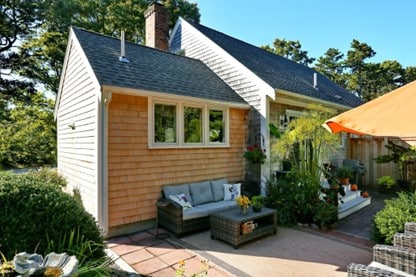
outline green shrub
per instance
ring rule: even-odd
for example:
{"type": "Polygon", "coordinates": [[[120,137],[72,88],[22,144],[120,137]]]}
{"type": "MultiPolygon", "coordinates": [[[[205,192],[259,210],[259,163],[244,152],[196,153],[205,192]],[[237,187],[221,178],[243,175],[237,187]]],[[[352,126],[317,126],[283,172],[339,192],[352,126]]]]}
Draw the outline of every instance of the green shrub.
{"type": "Polygon", "coordinates": [[[381,190],[383,190],[387,191],[393,188],[395,184],[395,179],[394,181],[393,177],[386,175],[387,176],[382,176],[377,179],[377,183],[379,186],[381,190]]]}
{"type": "Polygon", "coordinates": [[[26,177],[31,179],[34,182],[46,184],[53,186],[66,187],[67,183],[65,179],[58,173],[56,169],[44,168],[42,168],[37,171],[29,171],[26,175],[26,177]]]}
{"type": "Polygon", "coordinates": [[[292,226],[297,223],[294,211],[296,209],[295,205],[294,196],[296,192],[296,187],[292,184],[288,178],[279,178],[279,180],[269,180],[267,185],[267,189],[265,202],[265,206],[271,208],[278,210],[278,224],[282,226],[292,226]]]}
{"type": "Polygon", "coordinates": [[[315,210],[316,206],[320,202],[319,195],[319,191],[321,187],[319,182],[315,178],[309,171],[295,171],[293,176],[295,185],[298,191],[295,198],[297,204],[296,217],[298,222],[305,223],[312,223],[315,210]]]}
{"type": "Polygon", "coordinates": [[[397,198],[385,200],[385,207],[381,210],[375,214],[372,234],[374,239],[376,243],[381,243],[392,244],[394,234],[399,232],[403,232],[405,223],[412,221],[412,222],[416,221],[416,194],[412,193],[400,192],[397,198]]]}
{"type": "Polygon", "coordinates": [[[334,223],[338,220],[338,211],[337,206],[327,202],[322,201],[318,203],[318,204],[315,208],[315,210],[313,218],[314,222],[320,227],[325,226],[329,226],[334,223]]]}
{"type": "Polygon", "coordinates": [[[278,220],[279,225],[286,226],[292,226],[298,222],[307,223],[312,223],[315,208],[319,201],[319,193],[320,184],[306,171],[301,171],[293,170],[284,177],[269,182],[266,194],[266,206],[278,210],[279,215],[278,220]]]}
{"type": "Polygon", "coordinates": [[[87,241],[96,243],[93,250],[89,252],[91,260],[104,256],[103,247],[103,239],[93,217],[85,211],[82,205],[72,196],[62,191],[62,185],[61,180],[56,181],[51,175],[44,172],[39,173],[21,174],[14,174],[0,175],[0,251],[4,253],[9,260],[15,255],[13,254],[23,251],[30,253],[36,252],[45,256],[51,242],[58,242],[63,240],[63,238],[75,230],[79,230],[79,235],[84,242],[87,241]]]}

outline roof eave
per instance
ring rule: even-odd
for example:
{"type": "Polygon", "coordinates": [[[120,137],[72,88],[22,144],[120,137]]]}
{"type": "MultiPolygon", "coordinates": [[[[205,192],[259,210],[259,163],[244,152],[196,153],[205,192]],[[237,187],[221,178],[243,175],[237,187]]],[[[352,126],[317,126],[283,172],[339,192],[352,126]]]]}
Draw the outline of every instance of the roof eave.
{"type": "Polygon", "coordinates": [[[104,84],[102,87],[102,91],[109,91],[114,93],[137,96],[154,97],[158,97],[166,99],[178,100],[182,100],[194,102],[201,102],[201,101],[216,105],[225,106],[234,108],[245,109],[249,109],[250,105],[246,103],[242,103],[226,101],[217,100],[195,97],[178,95],[174,93],[169,93],[153,91],[137,89],[107,85],[104,84]]]}
{"type": "MultiPolygon", "coordinates": [[[[318,103],[331,108],[339,110],[348,110],[352,108],[353,107],[349,106],[320,99],[308,96],[307,96],[297,93],[285,90],[276,88],[275,91],[276,95],[277,95],[279,94],[300,99],[305,101],[305,107],[311,102],[313,102],[318,103]]],[[[278,98],[280,97],[276,96],[276,99],[280,99],[278,98]]]]}

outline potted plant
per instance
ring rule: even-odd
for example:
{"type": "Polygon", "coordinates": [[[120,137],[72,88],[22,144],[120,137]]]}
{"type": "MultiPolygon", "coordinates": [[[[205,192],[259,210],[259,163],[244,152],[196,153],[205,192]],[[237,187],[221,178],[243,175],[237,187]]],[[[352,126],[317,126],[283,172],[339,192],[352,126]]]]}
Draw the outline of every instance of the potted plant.
{"type": "Polygon", "coordinates": [[[337,177],[338,177],[341,184],[344,185],[348,185],[349,183],[349,179],[353,177],[353,172],[351,168],[352,167],[345,166],[341,166],[337,171],[337,177]]]}
{"type": "Polygon", "coordinates": [[[248,160],[252,162],[252,163],[263,164],[264,164],[265,161],[267,157],[265,153],[265,150],[261,148],[258,144],[254,144],[247,147],[247,150],[245,151],[243,156],[248,160]]]}
{"type": "Polygon", "coordinates": [[[400,145],[391,141],[388,141],[388,144],[384,146],[392,153],[387,155],[382,155],[376,158],[376,163],[384,163],[393,162],[397,164],[398,168],[398,178],[397,182],[400,187],[404,189],[409,189],[410,183],[409,176],[411,172],[409,165],[416,163],[416,146],[411,146],[409,147],[400,145]]]}
{"type": "Polygon", "coordinates": [[[385,175],[387,176],[382,176],[377,179],[377,183],[379,186],[380,193],[381,192],[387,192],[391,190],[394,186],[395,185],[395,181],[391,176],[385,175]]]}
{"type": "Polygon", "coordinates": [[[239,205],[241,213],[244,214],[246,214],[249,206],[251,205],[251,201],[250,200],[247,196],[243,195],[239,195],[236,199],[236,203],[239,205]]]}
{"type": "Polygon", "coordinates": [[[251,204],[254,212],[260,212],[262,209],[264,205],[264,197],[261,195],[255,195],[257,196],[253,196],[251,200],[251,204]]]}

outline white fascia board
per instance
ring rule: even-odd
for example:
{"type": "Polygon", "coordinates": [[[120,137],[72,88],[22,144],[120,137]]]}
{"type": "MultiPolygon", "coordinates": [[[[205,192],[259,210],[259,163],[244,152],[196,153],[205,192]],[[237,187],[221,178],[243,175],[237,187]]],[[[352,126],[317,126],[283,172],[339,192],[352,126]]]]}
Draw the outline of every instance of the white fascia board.
{"type": "Polygon", "coordinates": [[[55,101],[54,114],[54,118],[56,122],[57,119],[57,115],[60,102],[61,98],[63,82],[67,67],[70,53],[71,46],[73,43],[73,39],[74,35],[72,29],[70,29],[67,46],[66,48],[63,66],[63,69],[61,73],[59,85],[57,95],[55,101]]]}
{"type": "Polygon", "coordinates": [[[275,98],[274,88],[272,87],[262,79],[255,74],[249,69],[241,63],[235,58],[214,42],[190,24],[185,20],[183,18],[179,17],[178,21],[172,33],[172,38],[173,38],[177,30],[179,24],[181,24],[185,27],[192,31],[193,34],[204,42],[212,49],[225,59],[235,68],[240,71],[256,84],[258,85],[261,93],[269,97],[274,100],[275,98]]]}
{"type": "Polygon", "coordinates": [[[278,89],[276,89],[276,102],[278,102],[284,104],[297,106],[307,108],[308,105],[312,102],[312,103],[321,104],[324,106],[336,109],[348,110],[352,108],[352,107],[335,103],[315,98],[284,90],[278,89]],[[296,99],[283,99],[279,98],[279,94],[295,98],[298,98],[296,99]]]}
{"type": "Polygon", "coordinates": [[[208,99],[188,96],[184,96],[160,92],[143,90],[128,88],[111,86],[107,85],[103,85],[103,91],[110,91],[113,93],[129,95],[135,96],[156,97],[162,98],[168,100],[182,101],[189,102],[203,103],[207,103],[220,106],[224,106],[233,108],[246,109],[250,108],[249,104],[242,103],[238,103],[223,101],[212,100],[208,99]]]}
{"type": "Polygon", "coordinates": [[[177,30],[178,29],[180,25],[183,20],[182,21],[182,17],[179,17],[175,24],[174,28],[172,30],[170,35],[169,36],[168,44],[169,46],[170,47],[172,40],[173,39],[175,34],[176,34],[177,30]]]}

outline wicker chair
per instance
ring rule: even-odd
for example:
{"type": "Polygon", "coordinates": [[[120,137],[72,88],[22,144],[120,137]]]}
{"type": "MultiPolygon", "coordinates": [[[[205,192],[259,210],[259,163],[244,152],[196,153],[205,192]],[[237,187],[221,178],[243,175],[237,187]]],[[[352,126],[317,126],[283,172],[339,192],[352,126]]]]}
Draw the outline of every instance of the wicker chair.
{"type": "Polygon", "coordinates": [[[373,247],[373,261],[369,266],[352,263],[347,267],[348,276],[352,277],[367,276],[416,276],[416,222],[409,222],[405,224],[405,229],[404,233],[398,233],[394,235],[394,242],[393,246],[389,245],[384,245],[378,244],[373,247]]]}

